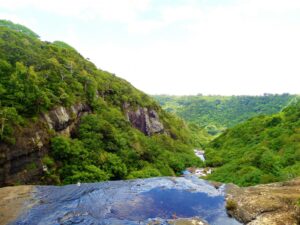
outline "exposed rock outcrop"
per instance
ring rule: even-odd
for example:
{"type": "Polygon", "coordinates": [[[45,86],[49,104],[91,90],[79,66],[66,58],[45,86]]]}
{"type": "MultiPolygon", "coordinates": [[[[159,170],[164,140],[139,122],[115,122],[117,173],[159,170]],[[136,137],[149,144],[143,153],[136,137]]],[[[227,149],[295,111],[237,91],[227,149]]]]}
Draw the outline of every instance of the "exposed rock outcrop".
{"type": "Polygon", "coordinates": [[[156,133],[163,133],[164,131],[164,127],[161,121],[160,121],[158,113],[153,109],[144,108],[139,106],[138,105],[137,109],[133,109],[127,102],[123,106],[124,109],[128,120],[133,126],[134,127],[138,129],[146,135],[150,136],[156,133]]]}
{"type": "Polygon", "coordinates": [[[295,225],[300,224],[300,207],[297,203],[300,198],[300,178],[290,181],[256,186],[250,187],[240,188],[234,185],[227,185],[227,205],[229,214],[245,224],[252,225],[295,225]]]}
{"type": "Polygon", "coordinates": [[[23,127],[19,127],[15,129],[15,137],[16,143],[12,145],[0,143],[0,186],[22,183],[30,183],[39,182],[43,170],[42,159],[44,155],[48,153],[49,145],[49,141],[53,132],[48,132],[51,130],[67,135],[69,135],[83,114],[90,112],[90,107],[85,104],[79,103],[69,108],[61,107],[61,106],[54,109],[45,114],[41,115],[37,121],[31,121],[23,127]]]}
{"type": "Polygon", "coordinates": [[[17,218],[20,214],[25,212],[30,209],[33,205],[33,192],[34,194],[35,190],[34,186],[26,185],[21,185],[23,186],[8,187],[0,188],[0,224],[5,225],[3,224],[8,224],[17,218]],[[32,204],[28,204],[29,202],[32,203],[32,204]]]}
{"type": "Polygon", "coordinates": [[[86,104],[79,103],[79,104],[74,105],[69,108],[62,107],[62,106],[58,107],[53,110],[52,110],[47,113],[43,114],[43,117],[49,128],[49,129],[53,129],[57,132],[67,135],[70,135],[70,133],[73,129],[76,124],[83,114],[85,114],[91,111],[90,107],[86,104]]]}

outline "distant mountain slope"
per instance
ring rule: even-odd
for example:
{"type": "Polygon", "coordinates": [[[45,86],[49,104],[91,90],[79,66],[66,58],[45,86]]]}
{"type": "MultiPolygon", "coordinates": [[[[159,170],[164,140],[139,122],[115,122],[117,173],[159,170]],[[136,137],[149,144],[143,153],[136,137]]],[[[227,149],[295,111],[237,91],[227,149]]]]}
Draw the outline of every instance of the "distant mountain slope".
{"type": "Polygon", "coordinates": [[[210,177],[208,178],[222,182],[230,182],[245,186],[262,183],[285,180],[300,176],[300,101],[292,104],[279,113],[266,116],[258,116],[227,130],[221,135],[209,144],[206,153],[208,166],[218,167],[210,177]]]}
{"type": "Polygon", "coordinates": [[[135,88],[128,82],[108,72],[97,69],[95,65],[88,60],[83,58],[74,48],[63,42],[57,41],[53,43],[41,41],[36,34],[26,27],[7,21],[0,21],[0,169],[0,185],[27,183],[73,183],[78,181],[85,182],[114,179],[120,179],[166,175],[173,175],[188,166],[199,165],[200,161],[193,153],[192,147],[200,144],[195,138],[191,139],[191,132],[185,123],[180,119],[166,112],[150,97],[135,88]]]}
{"type": "Polygon", "coordinates": [[[268,114],[272,114],[278,112],[290,102],[295,96],[287,94],[278,95],[266,94],[263,96],[205,96],[200,95],[196,96],[175,96],[161,95],[153,96],[161,105],[166,111],[173,112],[183,118],[187,121],[192,122],[202,127],[206,127],[209,133],[213,135],[217,134],[221,131],[228,127],[231,127],[254,116],[268,114]]]}

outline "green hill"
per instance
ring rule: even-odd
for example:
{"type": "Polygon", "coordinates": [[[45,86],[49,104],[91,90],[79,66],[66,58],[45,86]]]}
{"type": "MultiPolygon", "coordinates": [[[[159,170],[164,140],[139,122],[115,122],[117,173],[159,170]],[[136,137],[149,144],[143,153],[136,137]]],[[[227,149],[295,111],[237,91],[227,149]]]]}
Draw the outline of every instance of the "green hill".
{"type": "Polygon", "coordinates": [[[212,175],[207,178],[222,182],[231,182],[239,185],[246,186],[262,183],[267,183],[289,179],[300,176],[300,102],[295,101],[281,112],[276,114],[263,116],[263,115],[252,118],[247,121],[227,130],[221,135],[209,144],[207,151],[207,165],[217,167],[212,175]]]}
{"type": "Polygon", "coordinates": [[[278,112],[290,102],[295,96],[287,94],[278,95],[266,94],[262,96],[204,96],[200,95],[194,96],[175,96],[161,95],[153,96],[161,105],[166,111],[172,112],[185,119],[186,121],[194,123],[201,127],[203,127],[212,135],[218,135],[227,128],[241,123],[254,116],[272,114],[278,112]]]}
{"type": "Polygon", "coordinates": [[[34,32],[28,28],[22,25],[13,23],[13,22],[6,20],[0,20],[0,27],[6,27],[11,29],[25,34],[31,37],[35,38],[39,38],[39,36],[34,32]]]}
{"type": "Polygon", "coordinates": [[[128,82],[108,72],[99,69],[91,62],[83,58],[74,48],[63,42],[57,41],[53,43],[41,41],[35,33],[23,26],[6,21],[0,21],[0,162],[1,166],[0,175],[0,184],[7,184],[40,182],[49,183],[73,183],[78,181],[87,182],[112,179],[121,179],[167,175],[174,175],[188,166],[201,164],[199,159],[193,155],[192,147],[200,144],[196,137],[192,138],[191,130],[182,120],[162,110],[155,100],[135,88],[128,82]],[[57,120],[55,123],[49,119],[51,116],[57,120]]]}

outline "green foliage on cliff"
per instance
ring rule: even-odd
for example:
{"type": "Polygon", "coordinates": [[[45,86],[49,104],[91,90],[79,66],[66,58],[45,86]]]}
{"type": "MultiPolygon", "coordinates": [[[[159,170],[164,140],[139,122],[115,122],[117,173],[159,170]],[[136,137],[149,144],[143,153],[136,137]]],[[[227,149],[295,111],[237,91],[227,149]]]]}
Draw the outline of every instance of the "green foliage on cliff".
{"type": "MultiPolygon", "coordinates": [[[[201,164],[198,158],[191,154],[191,148],[181,140],[175,140],[164,134],[148,137],[135,129],[127,122],[121,113],[113,117],[110,112],[102,112],[100,108],[97,113],[89,115],[83,117],[81,122],[75,139],[58,136],[52,139],[52,151],[51,155],[57,162],[61,162],[62,166],[58,169],[55,167],[51,174],[57,174],[61,179],[63,183],[73,183],[79,180],[86,182],[113,179],[126,179],[159,176],[168,176],[178,174],[188,166],[197,165],[201,164]],[[87,178],[86,173],[91,173],[90,166],[98,169],[93,171],[93,176],[87,178]],[[99,178],[94,179],[95,175],[99,178]]],[[[103,107],[103,111],[108,109],[103,107]]]]}
{"type": "Polygon", "coordinates": [[[231,182],[239,185],[246,186],[262,183],[267,183],[289,179],[300,176],[300,101],[289,106],[279,113],[267,116],[258,116],[227,130],[220,136],[210,143],[206,151],[207,161],[207,165],[217,167],[212,175],[207,178],[222,182],[231,182]]]}
{"type": "Polygon", "coordinates": [[[263,115],[272,114],[278,112],[290,102],[295,96],[287,94],[278,95],[266,94],[263,96],[204,96],[200,95],[194,96],[175,96],[161,95],[153,96],[161,105],[166,111],[173,112],[188,121],[196,124],[199,126],[204,127],[212,136],[219,134],[229,127],[231,127],[245,121],[250,118],[259,115],[263,115]]]}
{"type": "Polygon", "coordinates": [[[45,178],[54,182],[71,183],[79,181],[93,181],[164,175],[172,175],[179,172],[187,166],[196,165],[201,162],[193,155],[192,146],[201,144],[195,136],[192,140],[190,130],[181,119],[163,111],[155,100],[133,87],[130,83],[108,72],[96,68],[94,64],[82,57],[74,48],[63,42],[57,41],[53,43],[41,41],[36,34],[25,27],[6,21],[0,21],[0,141],[9,144],[14,144],[14,127],[25,127],[42,113],[59,106],[69,107],[78,102],[84,102],[91,106],[92,114],[83,117],[76,132],[72,138],[58,136],[52,137],[50,154],[42,159],[49,169],[45,178]],[[123,103],[128,103],[134,110],[138,106],[156,110],[165,128],[165,133],[148,137],[133,127],[125,118],[123,108],[123,103]]]}

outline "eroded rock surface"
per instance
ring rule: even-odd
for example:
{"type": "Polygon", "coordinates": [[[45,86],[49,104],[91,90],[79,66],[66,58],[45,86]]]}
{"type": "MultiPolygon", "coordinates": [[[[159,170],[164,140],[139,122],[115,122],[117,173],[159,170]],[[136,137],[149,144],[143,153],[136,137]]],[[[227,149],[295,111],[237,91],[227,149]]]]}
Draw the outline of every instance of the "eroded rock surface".
{"type": "Polygon", "coordinates": [[[96,225],[121,224],[136,225],[157,224],[208,225],[206,224],[221,225],[236,225],[240,223],[226,215],[224,193],[221,188],[217,190],[207,182],[194,177],[182,177],[178,178],[170,177],[159,178],[141,179],[125,181],[114,181],[76,185],[69,185],[60,187],[54,186],[36,186],[37,193],[34,198],[37,202],[30,210],[26,212],[11,224],[25,225],[26,224],[59,224],[63,225],[78,224],[92,224],[96,225]]]}
{"type": "Polygon", "coordinates": [[[300,178],[294,180],[285,182],[262,185],[259,185],[251,187],[240,188],[234,185],[228,185],[227,192],[228,213],[242,222],[249,225],[295,225],[300,224],[300,207],[296,203],[300,198],[300,178]]]}

